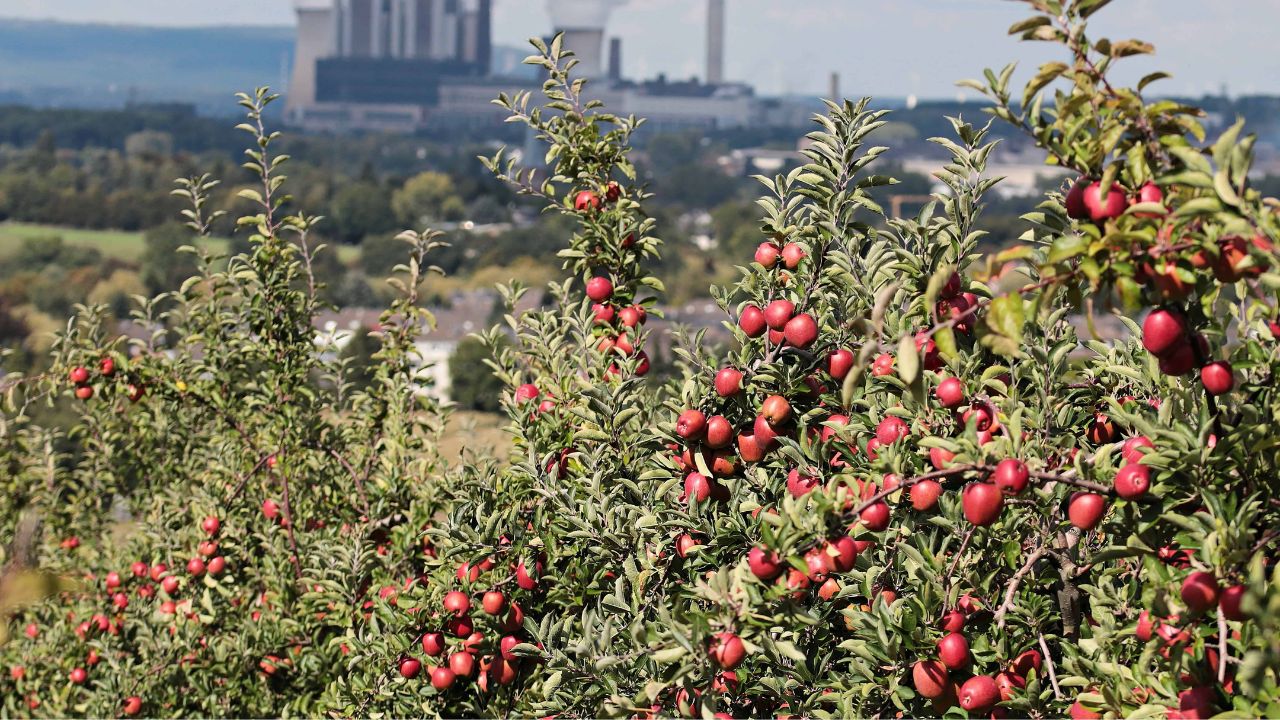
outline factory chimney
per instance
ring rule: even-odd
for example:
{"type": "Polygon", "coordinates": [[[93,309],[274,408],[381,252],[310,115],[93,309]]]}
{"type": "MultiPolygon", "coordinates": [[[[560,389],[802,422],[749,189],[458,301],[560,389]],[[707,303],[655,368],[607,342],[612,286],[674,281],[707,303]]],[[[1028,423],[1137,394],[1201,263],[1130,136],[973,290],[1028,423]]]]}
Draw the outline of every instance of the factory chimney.
{"type": "Polygon", "coordinates": [[[707,31],[706,83],[712,85],[722,84],[724,80],[724,46],[725,24],[725,5],[724,0],[707,0],[707,31]]]}
{"type": "Polygon", "coordinates": [[[622,64],[622,43],[621,38],[615,37],[610,39],[608,62],[608,79],[616,83],[622,79],[621,62],[622,64]]]}

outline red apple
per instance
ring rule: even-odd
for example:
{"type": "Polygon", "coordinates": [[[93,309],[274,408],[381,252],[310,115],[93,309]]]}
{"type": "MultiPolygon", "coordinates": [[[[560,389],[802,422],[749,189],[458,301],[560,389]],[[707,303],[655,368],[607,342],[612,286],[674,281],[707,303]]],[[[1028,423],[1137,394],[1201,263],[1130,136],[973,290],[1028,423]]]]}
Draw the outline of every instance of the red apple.
{"type": "Polygon", "coordinates": [[[917,692],[922,696],[928,698],[936,698],[941,696],[945,693],[949,681],[947,668],[941,662],[934,660],[923,660],[915,663],[912,669],[912,679],[917,692]]]}
{"type": "Polygon", "coordinates": [[[1105,194],[1099,182],[1093,182],[1085,189],[1084,198],[1084,204],[1090,217],[1095,223],[1099,223],[1116,218],[1123,214],[1127,206],[1127,200],[1123,188],[1114,182],[1105,194]]]}
{"type": "Polygon", "coordinates": [[[696,409],[686,409],[678,416],[675,427],[675,431],[678,436],[687,440],[695,440],[701,437],[706,429],[707,422],[705,414],[696,409]]]}
{"type": "Polygon", "coordinates": [[[741,460],[750,463],[759,462],[764,459],[771,445],[771,444],[758,437],[753,433],[749,433],[744,432],[738,434],[737,439],[738,454],[741,460]]]}
{"type": "Polygon", "coordinates": [[[782,248],[781,256],[785,266],[788,269],[795,269],[806,255],[802,247],[796,243],[788,243],[782,248]]]}
{"type": "Polygon", "coordinates": [[[472,673],[474,669],[474,657],[470,652],[462,651],[451,654],[448,660],[449,669],[458,677],[469,677],[472,673]]]}
{"type": "Polygon", "coordinates": [[[1085,190],[1091,182],[1088,178],[1081,176],[1073,184],[1066,195],[1064,204],[1066,212],[1069,218],[1080,220],[1089,218],[1089,210],[1084,201],[1085,190]]]}
{"type": "Polygon", "coordinates": [[[126,698],[123,704],[122,709],[123,714],[127,716],[136,716],[141,712],[143,705],[142,699],[138,696],[134,695],[126,698]]]}
{"type": "Polygon", "coordinates": [[[749,569],[757,578],[767,581],[772,580],[780,575],[783,569],[781,562],[776,553],[761,547],[754,547],[748,552],[747,559],[749,569]]]}
{"type": "Polygon", "coordinates": [[[1113,483],[1117,495],[1124,499],[1133,500],[1145,494],[1150,486],[1150,470],[1148,466],[1138,463],[1132,463],[1122,467],[1117,473],[1113,483]]]}
{"type": "Polygon", "coordinates": [[[435,667],[431,672],[431,683],[434,688],[439,691],[447,690],[453,684],[456,677],[454,671],[447,667],[435,667]]]}
{"type": "Polygon", "coordinates": [[[938,470],[943,470],[947,468],[955,457],[955,453],[940,447],[931,447],[929,450],[929,459],[934,468],[938,470]]]}
{"type": "Polygon", "coordinates": [[[699,541],[687,533],[683,533],[676,538],[675,545],[676,554],[681,558],[685,558],[691,549],[700,545],[699,541]]]}
{"type": "Polygon", "coordinates": [[[1018,495],[1025,489],[1029,481],[1029,472],[1026,466],[1022,461],[1012,458],[1006,458],[997,464],[991,479],[1005,492],[1011,495],[1018,495]]]}
{"type": "Polygon", "coordinates": [[[770,426],[777,428],[786,423],[791,418],[791,406],[787,399],[779,395],[770,395],[763,402],[761,408],[761,415],[770,426]]]}
{"type": "Polygon", "coordinates": [[[1232,390],[1234,386],[1233,368],[1229,362],[1223,361],[1214,361],[1202,367],[1200,376],[1202,384],[1208,393],[1215,396],[1224,394],[1232,390]]]}
{"type": "Polygon", "coordinates": [[[612,305],[598,303],[594,303],[591,308],[593,315],[593,320],[594,324],[604,326],[611,325],[614,320],[616,312],[612,305]]]}
{"type": "Polygon", "coordinates": [[[1216,688],[1211,686],[1196,686],[1178,692],[1179,707],[1178,716],[1183,720],[1199,720],[1212,717],[1217,714],[1217,706],[1218,694],[1216,688]]]}
{"type": "Polygon", "coordinates": [[[213,535],[217,534],[220,528],[220,520],[215,516],[206,516],[202,521],[201,526],[205,533],[209,535],[213,535]]]}
{"type": "Polygon", "coordinates": [[[919,511],[925,511],[935,507],[942,491],[942,487],[940,483],[934,480],[917,481],[909,490],[912,507],[919,511]]]}
{"type": "Polygon", "coordinates": [[[1190,342],[1184,340],[1159,357],[1158,365],[1161,372],[1170,376],[1178,377],[1188,374],[1196,367],[1197,361],[1195,351],[1190,342]]]}
{"type": "Polygon", "coordinates": [[[872,374],[877,377],[883,377],[894,373],[894,356],[883,352],[874,359],[872,367],[872,374]]]}
{"type": "Polygon", "coordinates": [[[1096,413],[1093,420],[1086,431],[1086,436],[1089,441],[1098,445],[1105,444],[1115,441],[1117,433],[1114,424],[1108,416],[1103,413],[1096,413]]]}
{"type": "Polygon", "coordinates": [[[696,472],[687,474],[684,484],[684,494],[686,501],[693,502],[704,503],[711,495],[712,490],[710,482],[703,474],[696,472]]]}
{"type": "Polygon", "coordinates": [[[999,693],[1000,701],[1006,701],[1011,700],[1019,691],[1025,688],[1026,684],[1025,678],[1011,671],[1002,671],[996,675],[994,679],[999,693]]]}
{"type": "Polygon", "coordinates": [[[969,664],[971,659],[968,640],[965,636],[957,632],[953,632],[946,635],[938,641],[937,646],[940,661],[950,670],[956,670],[964,668],[969,664]]]}
{"type": "Polygon", "coordinates": [[[1139,615],[1135,628],[1135,635],[1140,641],[1145,642],[1151,639],[1155,624],[1150,613],[1146,610],[1142,610],[1139,615]]]}
{"type": "Polygon", "coordinates": [[[199,557],[190,559],[186,566],[189,573],[193,576],[198,577],[204,574],[206,567],[204,560],[199,557]]]}
{"type": "Polygon", "coordinates": [[[83,668],[77,667],[70,671],[69,676],[70,682],[77,685],[83,685],[87,680],[87,671],[83,668]]]}
{"type": "Polygon", "coordinates": [[[412,658],[406,658],[401,661],[399,665],[399,672],[402,677],[406,679],[413,679],[417,677],[421,669],[421,662],[412,658]]]}
{"type": "Polygon", "coordinates": [[[996,681],[992,677],[984,675],[970,677],[961,687],[958,694],[958,700],[961,707],[968,711],[979,713],[987,711],[1000,700],[1000,692],[996,681]]]}
{"type": "Polygon", "coordinates": [[[966,487],[962,495],[962,504],[964,515],[969,522],[976,526],[987,526],[992,524],[999,518],[1003,504],[1003,494],[999,487],[992,483],[976,482],[966,487]]]}
{"type": "Polygon", "coordinates": [[[805,474],[801,474],[798,468],[794,468],[789,471],[786,484],[789,493],[794,497],[801,497],[807,494],[817,487],[819,478],[805,474]]]}
{"type": "Polygon", "coordinates": [[[522,559],[516,566],[515,573],[517,584],[521,589],[530,590],[536,589],[540,577],[542,572],[543,566],[541,561],[536,561],[532,563],[532,567],[522,559]]]}
{"type": "MultiPolygon", "coordinates": [[[[1160,187],[1153,182],[1147,182],[1138,189],[1133,198],[1132,204],[1147,203],[1162,203],[1164,198],[1164,194],[1160,187]]],[[[1135,213],[1135,217],[1148,218],[1153,218],[1160,217],[1160,213],[1148,212],[1143,212],[1139,213],[1135,213]]]]}
{"type": "Polygon", "coordinates": [[[210,575],[217,576],[222,574],[226,569],[226,559],[220,556],[217,556],[210,559],[207,566],[207,570],[210,575]]]}
{"type": "Polygon", "coordinates": [[[77,385],[81,385],[88,382],[90,375],[88,369],[82,366],[76,366],[69,371],[69,378],[71,383],[77,385]]]}
{"type": "Polygon", "coordinates": [[[1082,705],[1077,699],[1069,709],[1069,715],[1072,720],[1100,720],[1102,715],[1082,705]]]}
{"type": "Polygon", "coordinates": [[[629,328],[633,328],[644,324],[647,318],[647,313],[644,307],[640,305],[633,305],[623,308],[618,311],[618,317],[623,326],[629,328]]]}
{"type": "Polygon", "coordinates": [[[440,656],[444,652],[445,646],[445,639],[443,634],[438,632],[431,632],[425,634],[422,638],[421,645],[424,653],[429,656],[434,657],[440,656]]]}
{"type": "Polygon", "coordinates": [[[587,282],[586,289],[587,296],[593,301],[598,303],[602,303],[609,299],[612,295],[614,290],[612,282],[607,277],[593,277],[587,282]]]}
{"type": "Polygon", "coordinates": [[[956,408],[964,402],[964,387],[962,382],[958,379],[954,377],[948,377],[940,382],[935,391],[935,395],[942,406],[946,408],[956,408]]]}
{"type": "Polygon", "coordinates": [[[1097,526],[1105,513],[1106,507],[1106,499],[1101,495],[1085,492],[1079,492],[1072,495],[1068,505],[1068,517],[1072,525],[1083,530],[1090,530],[1097,526]]]}
{"type": "Polygon", "coordinates": [[[907,436],[909,428],[903,420],[895,416],[888,416],[883,418],[877,426],[875,436],[881,446],[887,446],[907,436]]]}
{"type": "Polygon", "coordinates": [[[1181,584],[1180,596],[1191,612],[1196,613],[1204,612],[1212,608],[1217,604],[1220,591],[1220,587],[1214,575],[1203,571],[1196,571],[1188,575],[1181,584]]]}
{"type": "Polygon", "coordinates": [[[944,613],[938,625],[938,628],[948,633],[958,633],[962,631],[966,623],[966,614],[958,610],[951,610],[944,613]]]}
{"type": "Polygon", "coordinates": [[[445,594],[443,601],[443,606],[446,612],[450,613],[455,617],[460,617],[466,614],[470,610],[471,604],[470,598],[467,594],[457,590],[453,590],[445,594]]]}
{"type": "Polygon", "coordinates": [[[743,310],[739,318],[739,326],[748,337],[755,338],[759,337],[764,334],[767,328],[764,312],[757,305],[748,305],[743,310]]]}
{"type": "Polygon", "coordinates": [[[827,442],[836,437],[837,433],[835,427],[847,426],[849,422],[848,416],[839,414],[832,414],[823,424],[823,428],[820,434],[820,438],[823,442],[827,442]]]}
{"type": "Polygon", "coordinates": [[[1219,605],[1226,619],[1234,621],[1246,621],[1250,616],[1241,609],[1241,603],[1246,592],[1246,588],[1242,585],[1235,585],[1222,590],[1219,599],[1219,605]]]}
{"type": "Polygon", "coordinates": [[[794,347],[807,348],[817,339],[819,328],[813,317],[805,312],[791,318],[786,324],[784,330],[784,337],[787,343],[794,347]]]}
{"type": "Polygon", "coordinates": [[[765,268],[772,268],[778,261],[780,254],[779,248],[771,242],[763,242],[758,245],[754,255],[754,260],[765,268]]]}
{"type": "Polygon", "coordinates": [[[848,374],[852,368],[855,360],[854,354],[849,350],[844,348],[840,348],[832,351],[826,358],[826,370],[835,380],[843,380],[848,374]]]}
{"type": "Polygon", "coordinates": [[[764,316],[767,326],[771,329],[777,331],[783,331],[787,324],[794,314],[795,308],[794,303],[784,299],[777,299],[768,304],[764,310],[764,316]]]}
{"type": "Polygon", "coordinates": [[[505,607],[505,597],[501,591],[487,591],[482,598],[482,608],[485,613],[491,615],[499,615],[505,607]]]}
{"type": "Polygon", "coordinates": [[[725,398],[733,396],[741,392],[743,375],[736,369],[727,367],[718,371],[715,377],[714,384],[716,393],[721,397],[725,398]]]}
{"type": "Polygon", "coordinates": [[[710,654],[713,660],[724,670],[733,670],[741,664],[745,656],[745,647],[741,639],[735,634],[728,632],[721,632],[715,636],[710,645],[710,654]]]}
{"type": "Polygon", "coordinates": [[[576,211],[583,212],[592,212],[600,209],[601,205],[601,201],[599,196],[596,192],[589,190],[582,190],[575,195],[574,206],[576,211]]]}
{"type": "Polygon", "coordinates": [[[958,272],[953,272],[949,277],[943,287],[940,289],[939,294],[942,298],[947,299],[953,298],[959,296],[963,290],[963,280],[961,276],[958,272]]]}
{"type": "Polygon", "coordinates": [[[1181,314],[1172,310],[1161,308],[1150,312],[1142,323],[1142,343],[1145,349],[1157,356],[1165,354],[1181,343],[1185,341],[1187,330],[1185,321],[1181,314]]]}
{"type": "Polygon", "coordinates": [[[1121,449],[1121,457],[1125,463],[1138,463],[1145,454],[1143,450],[1145,448],[1154,450],[1154,444],[1147,436],[1136,436],[1126,440],[1121,449]]]}
{"type": "Polygon", "coordinates": [[[887,504],[882,501],[878,501],[865,508],[860,514],[860,520],[867,529],[873,532],[883,531],[888,527],[890,519],[890,510],[887,504]]]}
{"type": "Polygon", "coordinates": [[[708,447],[715,449],[726,447],[733,443],[734,433],[733,427],[723,415],[715,415],[708,419],[706,429],[706,443],[708,447]]]}
{"type": "Polygon", "coordinates": [[[853,569],[859,551],[855,542],[851,537],[846,535],[839,538],[830,544],[835,551],[835,553],[832,557],[836,570],[840,572],[848,572],[853,569]]]}
{"type": "Polygon", "coordinates": [[[527,383],[519,386],[515,392],[515,398],[518,404],[522,404],[539,396],[540,392],[536,385],[527,383]]]}

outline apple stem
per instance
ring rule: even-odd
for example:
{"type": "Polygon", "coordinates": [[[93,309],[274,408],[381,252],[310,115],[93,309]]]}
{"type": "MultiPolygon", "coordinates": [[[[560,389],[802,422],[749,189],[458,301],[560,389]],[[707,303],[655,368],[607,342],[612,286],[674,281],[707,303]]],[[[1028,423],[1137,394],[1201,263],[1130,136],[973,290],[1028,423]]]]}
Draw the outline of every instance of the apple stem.
{"type": "Polygon", "coordinates": [[[1061,691],[1057,680],[1055,666],[1048,646],[1043,633],[1038,633],[1038,641],[1042,651],[1049,678],[1055,695],[1055,699],[1060,700],[1062,699],[1061,691]]]}

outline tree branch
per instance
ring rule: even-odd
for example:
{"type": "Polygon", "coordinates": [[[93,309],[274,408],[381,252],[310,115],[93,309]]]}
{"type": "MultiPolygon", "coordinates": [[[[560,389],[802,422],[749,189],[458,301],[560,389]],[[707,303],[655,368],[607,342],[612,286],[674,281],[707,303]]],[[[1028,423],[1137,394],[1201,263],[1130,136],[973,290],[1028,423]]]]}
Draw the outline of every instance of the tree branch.
{"type": "Polygon", "coordinates": [[[1032,570],[1034,566],[1047,552],[1047,548],[1041,544],[1034,552],[1030,554],[1022,567],[1013,575],[1007,588],[1002,602],[994,614],[998,629],[1003,629],[1005,624],[1005,617],[1008,611],[1012,608],[1017,591],[1026,575],[1032,570]]]}
{"type": "Polygon", "coordinates": [[[1055,695],[1055,699],[1060,700],[1062,699],[1061,691],[1057,681],[1055,666],[1048,646],[1043,633],[1038,633],[1038,640],[1044,659],[1050,681],[1055,695]]]}

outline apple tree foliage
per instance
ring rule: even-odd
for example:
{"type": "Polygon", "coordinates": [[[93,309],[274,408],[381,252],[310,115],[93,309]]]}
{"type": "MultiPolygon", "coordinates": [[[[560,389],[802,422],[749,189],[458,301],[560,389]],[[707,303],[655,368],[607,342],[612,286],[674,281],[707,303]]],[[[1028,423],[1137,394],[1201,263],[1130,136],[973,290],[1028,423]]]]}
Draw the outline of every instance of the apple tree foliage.
{"type": "MultiPolygon", "coordinates": [[[[1072,178],[1025,213],[1026,234],[998,255],[979,254],[977,220],[991,189],[989,128],[956,118],[936,178],[946,188],[912,217],[886,217],[869,192],[894,181],[875,173],[882,113],[862,102],[831,103],[807,138],[802,167],[762,181],[760,247],[734,287],[712,288],[734,342],[718,350],[701,333],[652,336],[644,329],[664,290],[645,266],[661,250],[628,149],[640,120],[611,114],[588,98],[557,38],[528,60],[547,72],[544,105],[521,93],[498,101],[546,145],[545,169],[527,169],[504,151],[482,160],[499,178],[577,222],[549,308],[510,313],[486,333],[513,443],[510,456],[443,465],[433,450],[443,411],[424,399],[412,344],[430,317],[417,306],[435,236],[406,233],[407,260],[392,281],[402,297],[384,314],[374,381],[355,391],[333,349],[315,344],[312,217],[285,214],[280,164],[260,119],[266,92],[244,97],[260,189],[243,191],[262,211],[243,220],[254,250],[226,261],[200,256],[201,272],[173,295],[140,302],[136,320],[150,338],[124,345],[88,307],[57,338],[57,374],[14,381],[2,431],[4,559],[0,688],[5,715],[675,716],[1269,716],[1280,713],[1280,608],[1277,398],[1280,205],[1249,188],[1252,140],[1238,125],[1207,139],[1199,109],[1143,95],[1158,73],[1126,88],[1110,79],[1113,66],[1151,46],[1089,35],[1086,23],[1108,0],[1026,0],[1032,14],[1010,33],[1062,49],[1015,94],[1012,66],[967,84],[990,96],[994,118],[1021,130],[1072,178]],[[80,420],[67,430],[36,427],[26,408],[70,393],[82,398],[80,420]],[[666,383],[646,376],[659,343],[671,343],[677,367],[666,383]],[[1128,331],[1105,341],[1094,331],[1102,322],[1128,331]]],[[[207,177],[182,184],[196,230],[208,227],[207,177]]],[[[511,308],[527,288],[502,288],[511,308]]]]}

